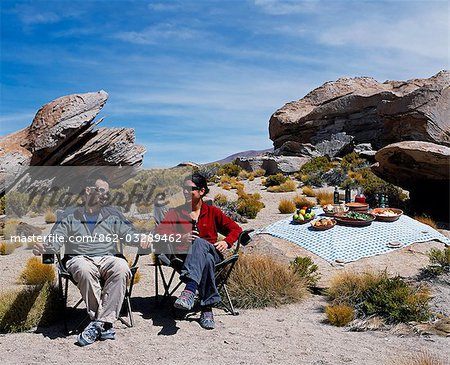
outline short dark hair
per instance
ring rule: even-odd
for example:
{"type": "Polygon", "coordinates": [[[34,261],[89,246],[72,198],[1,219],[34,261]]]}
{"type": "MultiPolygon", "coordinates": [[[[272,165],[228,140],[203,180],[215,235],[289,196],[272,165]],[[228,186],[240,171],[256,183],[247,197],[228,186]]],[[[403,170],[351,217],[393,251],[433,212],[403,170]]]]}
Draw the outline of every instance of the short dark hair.
{"type": "Polygon", "coordinates": [[[200,188],[204,188],[205,190],[205,195],[209,193],[209,188],[207,184],[207,181],[205,177],[199,173],[195,172],[197,173],[193,173],[190,177],[189,174],[185,179],[185,181],[190,180],[198,187],[200,188]]]}
{"type": "Polygon", "coordinates": [[[108,179],[105,175],[98,172],[92,172],[92,173],[88,175],[85,181],[84,187],[90,187],[95,186],[95,184],[97,180],[101,180],[109,183],[108,179]]]}

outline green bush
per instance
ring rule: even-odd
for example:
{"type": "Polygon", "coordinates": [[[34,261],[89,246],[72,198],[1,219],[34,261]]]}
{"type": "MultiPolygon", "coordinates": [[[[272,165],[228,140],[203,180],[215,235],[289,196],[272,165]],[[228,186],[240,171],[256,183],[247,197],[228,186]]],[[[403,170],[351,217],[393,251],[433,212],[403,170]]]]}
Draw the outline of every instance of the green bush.
{"type": "Polygon", "coordinates": [[[343,169],[348,171],[349,170],[355,171],[360,169],[369,165],[369,162],[365,159],[361,157],[355,152],[351,152],[343,157],[340,164],[343,169]]]}
{"type": "Polygon", "coordinates": [[[365,294],[365,300],[362,302],[361,309],[366,315],[371,315],[375,314],[383,317],[394,323],[416,321],[424,321],[429,319],[430,315],[428,304],[429,296],[429,291],[423,288],[416,289],[409,286],[404,280],[398,277],[392,278],[385,278],[369,289],[365,294]]]}
{"type": "Polygon", "coordinates": [[[248,194],[244,193],[240,195],[237,201],[237,213],[247,218],[252,219],[256,218],[259,211],[264,208],[265,204],[261,201],[261,197],[258,193],[252,194],[248,194]]]}
{"type": "Polygon", "coordinates": [[[313,261],[310,257],[304,257],[298,256],[292,261],[290,263],[289,267],[295,274],[304,279],[308,287],[312,288],[316,286],[321,276],[318,270],[318,267],[313,261]]]}
{"type": "Polygon", "coordinates": [[[242,169],[241,167],[232,162],[232,163],[223,164],[219,169],[219,175],[227,175],[233,177],[237,177],[241,171],[242,169]]]}
{"type": "Polygon", "coordinates": [[[431,264],[427,266],[423,271],[427,274],[434,276],[440,275],[450,271],[450,247],[446,247],[443,251],[435,248],[433,248],[428,252],[428,256],[431,264]]]}
{"type": "Polygon", "coordinates": [[[325,156],[318,156],[320,157],[315,157],[311,159],[311,160],[307,162],[300,168],[300,173],[309,175],[313,173],[317,173],[318,172],[323,173],[331,169],[333,166],[329,159],[325,156]]]}
{"type": "Polygon", "coordinates": [[[270,175],[266,177],[264,185],[267,187],[276,186],[280,185],[286,182],[288,178],[281,173],[279,173],[275,175],[270,175]]]}
{"type": "Polygon", "coordinates": [[[7,215],[14,215],[20,218],[27,213],[28,209],[28,195],[17,191],[11,191],[6,195],[6,199],[7,215]]]}

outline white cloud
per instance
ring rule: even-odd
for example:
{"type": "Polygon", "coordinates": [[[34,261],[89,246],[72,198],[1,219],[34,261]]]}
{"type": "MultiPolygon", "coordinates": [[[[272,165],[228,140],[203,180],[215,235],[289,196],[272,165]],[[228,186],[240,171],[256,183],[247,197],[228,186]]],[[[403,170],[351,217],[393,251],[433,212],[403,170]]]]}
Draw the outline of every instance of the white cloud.
{"type": "Polygon", "coordinates": [[[182,7],[180,4],[172,3],[149,3],[147,7],[151,10],[157,12],[169,12],[178,10],[182,7]]]}
{"type": "Polygon", "coordinates": [[[171,40],[191,40],[201,36],[201,32],[187,27],[177,26],[166,23],[164,24],[159,24],[145,29],[141,31],[119,32],[113,35],[113,38],[132,43],[144,45],[156,44],[162,41],[171,40]]]}
{"type": "Polygon", "coordinates": [[[23,24],[28,25],[46,24],[55,23],[59,22],[61,18],[56,14],[52,12],[30,12],[27,11],[19,15],[20,18],[23,24]]]}
{"type": "Polygon", "coordinates": [[[310,13],[318,11],[318,1],[314,0],[299,1],[297,0],[255,0],[255,5],[261,8],[263,12],[272,15],[288,15],[302,13],[310,13]]]}

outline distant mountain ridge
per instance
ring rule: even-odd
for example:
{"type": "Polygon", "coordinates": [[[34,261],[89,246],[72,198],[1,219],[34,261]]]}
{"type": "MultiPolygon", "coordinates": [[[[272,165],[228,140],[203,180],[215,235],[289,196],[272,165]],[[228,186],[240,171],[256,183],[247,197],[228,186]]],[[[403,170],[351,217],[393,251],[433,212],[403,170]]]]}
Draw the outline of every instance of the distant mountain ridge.
{"type": "Polygon", "coordinates": [[[233,162],[236,158],[241,157],[252,157],[261,155],[267,152],[273,152],[273,148],[268,148],[270,149],[258,150],[251,150],[239,152],[231,155],[223,159],[208,163],[204,164],[207,165],[213,163],[225,164],[231,162],[233,162]]]}

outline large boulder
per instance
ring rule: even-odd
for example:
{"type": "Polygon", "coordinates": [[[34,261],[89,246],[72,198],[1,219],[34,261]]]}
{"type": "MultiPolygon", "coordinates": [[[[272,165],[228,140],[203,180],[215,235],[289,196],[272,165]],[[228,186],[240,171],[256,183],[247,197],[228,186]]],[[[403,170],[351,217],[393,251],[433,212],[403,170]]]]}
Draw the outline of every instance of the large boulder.
{"type": "Polygon", "coordinates": [[[311,159],[308,157],[284,156],[262,155],[264,156],[253,157],[245,158],[247,157],[237,158],[235,161],[236,164],[240,166],[244,169],[248,171],[255,171],[258,169],[264,169],[266,172],[266,174],[274,174],[278,173],[291,174],[300,170],[303,165],[311,159]]]}
{"type": "Polygon", "coordinates": [[[449,120],[450,96],[450,71],[442,71],[428,79],[415,79],[407,81],[387,81],[382,84],[370,77],[341,78],[336,81],[326,83],[308,94],[302,99],[288,103],[273,114],[269,122],[269,134],[276,150],[290,141],[302,144],[309,143],[314,145],[325,140],[331,140],[332,136],[342,132],[354,137],[354,144],[371,143],[376,150],[389,144],[406,140],[414,140],[430,142],[450,146],[450,125],[449,120]]]}
{"type": "Polygon", "coordinates": [[[135,137],[134,130],[129,128],[94,128],[103,120],[93,121],[108,99],[109,94],[103,91],[70,95],[59,98],[47,104],[40,108],[29,127],[0,138],[0,190],[4,190],[7,182],[7,176],[19,177],[29,166],[131,166],[136,167],[142,164],[145,147],[135,144],[135,137]]]}
{"type": "Polygon", "coordinates": [[[375,155],[377,163],[372,168],[373,172],[383,179],[408,190],[409,189],[411,201],[417,211],[422,211],[427,212],[434,217],[449,222],[449,202],[450,180],[450,148],[446,146],[426,142],[414,141],[406,141],[389,145],[379,150],[375,155]]]}

